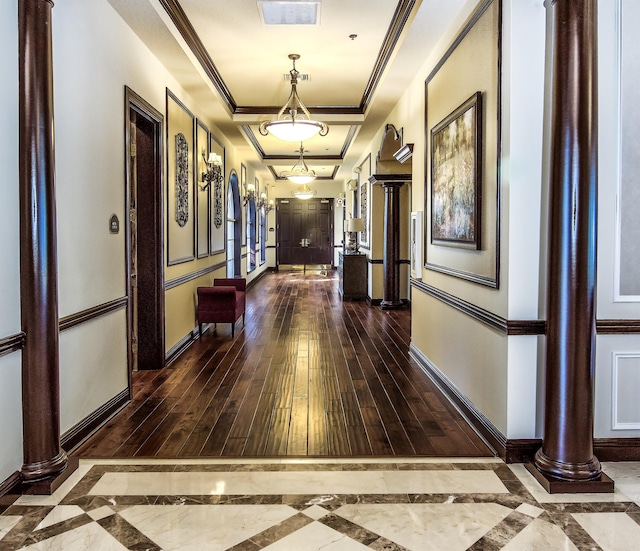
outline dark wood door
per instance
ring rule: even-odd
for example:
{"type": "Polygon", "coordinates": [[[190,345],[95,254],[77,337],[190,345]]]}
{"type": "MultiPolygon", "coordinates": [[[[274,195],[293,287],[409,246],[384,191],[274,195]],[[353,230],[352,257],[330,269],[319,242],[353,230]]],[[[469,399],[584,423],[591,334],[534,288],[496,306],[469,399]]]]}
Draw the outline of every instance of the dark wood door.
{"type": "Polygon", "coordinates": [[[333,199],[311,199],[307,200],[295,199],[279,199],[277,206],[278,252],[278,264],[312,265],[327,264],[331,265],[333,260],[333,199]]]}
{"type": "Polygon", "coordinates": [[[165,325],[164,302],[162,201],[162,146],[163,122],[162,115],[127,88],[128,102],[128,174],[128,215],[129,221],[127,241],[128,255],[129,303],[129,361],[131,370],[156,369],[164,367],[165,359],[164,329],[165,325]]]}

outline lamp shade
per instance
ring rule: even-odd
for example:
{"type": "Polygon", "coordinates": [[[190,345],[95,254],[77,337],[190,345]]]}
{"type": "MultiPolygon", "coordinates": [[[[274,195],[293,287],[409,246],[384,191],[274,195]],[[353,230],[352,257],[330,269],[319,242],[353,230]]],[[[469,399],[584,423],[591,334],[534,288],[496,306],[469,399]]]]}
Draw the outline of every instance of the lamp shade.
{"type": "Polygon", "coordinates": [[[346,232],[360,232],[364,231],[364,222],[362,218],[351,218],[346,220],[346,232]]]}
{"type": "Polygon", "coordinates": [[[222,160],[221,156],[211,151],[207,160],[207,163],[211,165],[220,165],[222,164],[222,160]]]}

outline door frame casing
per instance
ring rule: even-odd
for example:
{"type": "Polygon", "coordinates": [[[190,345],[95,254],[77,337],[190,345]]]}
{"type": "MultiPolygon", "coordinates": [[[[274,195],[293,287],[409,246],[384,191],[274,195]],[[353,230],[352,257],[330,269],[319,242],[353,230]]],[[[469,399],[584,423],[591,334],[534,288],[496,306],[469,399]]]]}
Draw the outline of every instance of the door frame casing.
{"type": "Polygon", "coordinates": [[[156,310],[161,313],[161,319],[157,320],[159,329],[157,333],[157,345],[161,351],[160,355],[163,359],[162,368],[165,364],[165,307],[164,284],[164,211],[163,206],[164,196],[163,192],[164,172],[164,115],[131,89],[125,86],[125,197],[125,263],[126,267],[125,286],[127,293],[127,353],[129,389],[131,393],[131,375],[133,368],[132,348],[133,322],[133,297],[130,291],[132,271],[131,256],[132,241],[130,219],[130,204],[131,186],[129,166],[129,158],[131,149],[130,110],[132,109],[145,118],[153,125],[154,171],[156,176],[154,197],[155,203],[153,210],[156,223],[156,235],[155,268],[156,310]]]}

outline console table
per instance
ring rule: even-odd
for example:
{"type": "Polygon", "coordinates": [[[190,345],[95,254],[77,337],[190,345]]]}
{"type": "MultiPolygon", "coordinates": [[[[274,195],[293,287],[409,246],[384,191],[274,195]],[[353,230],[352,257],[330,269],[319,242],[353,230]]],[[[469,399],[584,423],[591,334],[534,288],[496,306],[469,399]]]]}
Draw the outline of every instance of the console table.
{"type": "Polygon", "coordinates": [[[363,254],[345,254],[339,251],[339,263],[338,267],[339,283],[339,291],[343,300],[366,300],[368,291],[368,277],[367,256],[363,254]]]}

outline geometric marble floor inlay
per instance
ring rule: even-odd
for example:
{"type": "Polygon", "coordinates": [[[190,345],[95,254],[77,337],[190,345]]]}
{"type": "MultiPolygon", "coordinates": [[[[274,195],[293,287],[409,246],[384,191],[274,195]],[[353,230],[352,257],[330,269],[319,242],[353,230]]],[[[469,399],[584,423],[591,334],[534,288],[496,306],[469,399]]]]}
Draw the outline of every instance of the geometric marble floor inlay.
{"type": "Polygon", "coordinates": [[[498,551],[633,551],[640,549],[640,463],[604,464],[604,470],[617,481],[615,494],[548,495],[522,465],[506,465],[498,459],[397,459],[389,460],[253,460],[240,462],[227,460],[180,461],[165,460],[81,461],[79,469],[51,496],[23,496],[0,512],[0,551],[28,550],[49,551],[101,550],[267,551],[498,551]]]}

